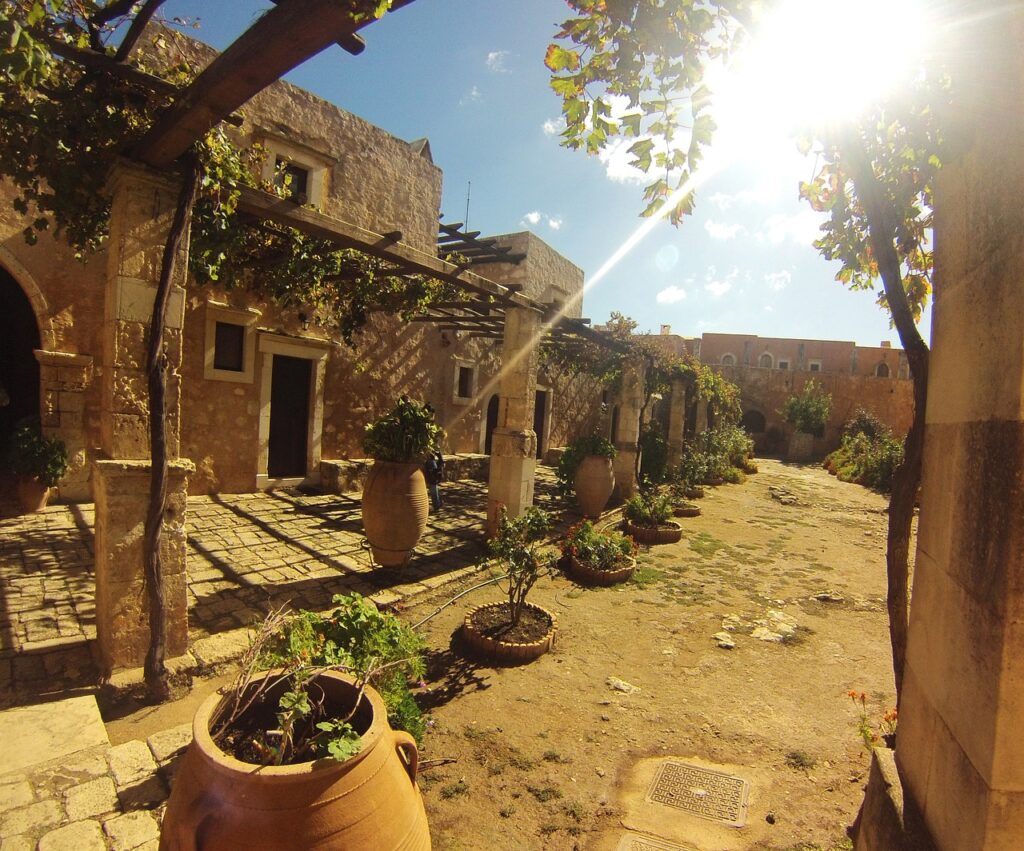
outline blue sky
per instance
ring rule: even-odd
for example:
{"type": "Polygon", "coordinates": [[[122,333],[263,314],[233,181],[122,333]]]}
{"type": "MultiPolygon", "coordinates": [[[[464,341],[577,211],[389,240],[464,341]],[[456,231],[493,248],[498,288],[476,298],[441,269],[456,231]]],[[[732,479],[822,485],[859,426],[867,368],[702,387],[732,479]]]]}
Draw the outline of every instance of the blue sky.
{"type": "MultiPolygon", "coordinates": [[[[630,174],[622,157],[598,158],[560,148],[557,134],[560,103],[549,87],[543,54],[567,8],[561,0],[419,0],[363,30],[368,49],[356,58],[334,47],[304,64],[286,78],[404,139],[429,138],[435,163],[443,169],[445,221],[465,220],[467,182],[472,181],[469,226],[488,234],[529,229],[592,276],[615,249],[640,225],[643,181],[630,174]]],[[[587,294],[582,312],[600,323],[615,309],[635,318],[643,331],[670,324],[674,333],[692,336],[707,331],[850,340],[867,345],[899,340],[870,293],[850,293],[834,280],[835,269],[811,247],[820,217],[797,199],[797,182],[812,176],[813,162],[800,156],[791,141],[771,131],[754,134],[723,169],[698,190],[696,212],[677,228],[662,222],[587,294]]],[[[165,14],[199,17],[198,37],[218,48],[226,46],[270,3],[265,0],[167,0],[165,14]]],[[[921,331],[929,335],[927,315],[921,331]]]]}

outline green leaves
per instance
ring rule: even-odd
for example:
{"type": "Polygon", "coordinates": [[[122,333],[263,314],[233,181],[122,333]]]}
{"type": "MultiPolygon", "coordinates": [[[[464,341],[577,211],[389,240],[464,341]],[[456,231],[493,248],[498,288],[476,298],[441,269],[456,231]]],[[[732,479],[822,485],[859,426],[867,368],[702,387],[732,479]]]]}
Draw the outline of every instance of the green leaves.
{"type": "Polygon", "coordinates": [[[567,50],[557,45],[551,44],[547,49],[544,61],[545,66],[551,71],[555,73],[568,70],[575,71],[580,67],[580,57],[578,52],[573,50],[567,50]]]}

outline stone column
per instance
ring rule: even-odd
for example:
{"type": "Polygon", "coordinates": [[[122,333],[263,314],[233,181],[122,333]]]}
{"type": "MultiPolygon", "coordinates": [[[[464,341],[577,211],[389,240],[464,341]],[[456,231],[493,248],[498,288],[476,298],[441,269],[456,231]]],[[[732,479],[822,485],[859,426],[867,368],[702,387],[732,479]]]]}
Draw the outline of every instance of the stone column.
{"type": "Polygon", "coordinates": [[[501,507],[505,507],[511,517],[518,517],[533,503],[537,437],[533,430],[539,354],[539,339],[542,315],[527,308],[507,308],[505,315],[504,337],[499,397],[498,421],[492,437],[489,476],[487,534],[494,535],[501,507]]]}
{"type": "Polygon", "coordinates": [[[668,431],[667,437],[668,451],[668,465],[670,469],[675,467],[681,462],[683,445],[686,408],[686,391],[685,382],[681,379],[673,379],[671,383],[671,389],[668,431]]]}
{"type": "Polygon", "coordinates": [[[627,357],[623,365],[622,384],[619,399],[619,417],[618,438],[615,444],[617,452],[613,465],[615,478],[615,500],[626,500],[637,492],[637,468],[640,451],[638,443],[640,426],[640,416],[644,398],[644,386],[645,360],[637,357],[627,357]]]}
{"type": "MultiPolygon", "coordinates": [[[[147,380],[144,370],[147,339],[164,246],[172,221],[179,191],[177,181],[134,164],[122,162],[115,167],[108,186],[112,203],[105,304],[101,416],[101,442],[105,459],[93,465],[96,506],[96,538],[97,632],[102,659],[107,669],[142,665],[148,643],[148,600],[144,590],[141,540],[150,484],[147,380]]],[[[185,540],[184,533],[186,477],[193,467],[189,462],[172,463],[161,551],[168,611],[168,657],[185,653],[187,638],[187,600],[185,584],[185,540]]],[[[168,361],[167,402],[168,414],[167,437],[169,458],[177,459],[179,448],[179,390],[187,247],[186,239],[177,263],[168,310],[164,344],[168,361]]]]}
{"type": "Polygon", "coordinates": [[[957,155],[944,167],[935,196],[936,279],[922,496],[908,650],[896,752],[905,798],[914,802],[938,848],[971,851],[1020,848],[1024,837],[1024,348],[1024,116],[1023,9],[984,2],[964,2],[956,13],[970,44],[943,52],[964,62],[954,77],[955,102],[947,138],[957,155]]]}
{"type": "Polygon", "coordinates": [[[695,433],[700,434],[708,429],[708,404],[707,400],[698,397],[696,404],[696,414],[695,433]]]}
{"type": "Polygon", "coordinates": [[[59,497],[64,500],[85,501],[91,498],[87,452],[84,429],[85,390],[92,381],[93,361],[92,356],[37,350],[33,353],[40,365],[41,401],[41,425],[46,436],[60,438],[68,448],[69,464],[67,472],[58,485],[59,497]]]}

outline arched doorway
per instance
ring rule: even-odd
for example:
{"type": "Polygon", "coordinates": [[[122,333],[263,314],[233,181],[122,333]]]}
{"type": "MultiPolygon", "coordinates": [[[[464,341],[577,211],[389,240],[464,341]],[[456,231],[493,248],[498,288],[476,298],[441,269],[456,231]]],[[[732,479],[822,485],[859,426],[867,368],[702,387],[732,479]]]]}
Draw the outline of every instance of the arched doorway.
{"type": "Polygon", "coordinates": [[[40,373],[34,350],[41,348],[37,320],[29,300],[16,280],[0,266],[0,379],[0,465],[6,456],[6,447],[16,424],[26,417],[38,417],[40,412],[40,373]]]}
{"type": "Polygon", "coordinates": [[[742,417],[740,424],[742,428],[752,435],[761,434],[766,431],[766,419],[763,413],[757,410],[752,409],[745,412],[742,417]]]}
{"type": "Polygon", "coordinates": [[[497,425],[498,420],[499,398],[498,394],[493,394],[488,402],[486,414],[484,445],[484,454],[490,455],[492,450],[492,443],[493,433],[497,425]]]}

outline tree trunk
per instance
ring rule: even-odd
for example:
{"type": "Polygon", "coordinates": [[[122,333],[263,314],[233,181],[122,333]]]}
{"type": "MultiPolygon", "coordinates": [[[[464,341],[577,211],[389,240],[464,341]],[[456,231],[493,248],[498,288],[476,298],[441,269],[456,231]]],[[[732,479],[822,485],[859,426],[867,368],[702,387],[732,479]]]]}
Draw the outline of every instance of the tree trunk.
{"type": "Polygon", "coordinates": [[[879,268],[889,309],[907,357],[913,382],[914,416],[904,444],[904,460],[894,473],[892,494],[890,500],[887,545],[888,610],[895,682],[898,704],[902,690],[909,623],[909,548],[914,508],[921,475],[927,394],[929,349],[918,332],[903,284],[899,257],[895,246],[896,228],[894,214],[883,187],[874,172],[861,140],[850,134],[841,147],[842,158],[847,162],[857,195],[867,219],[870,244],[879,268]]]}
{"type": "Polygon", "coordinates": [[[166,432],[166,394],[167,360],[163,346],[166,312],[177,255],[194,202],[198,183],[198,165],[191,162],[183,181],[172,225],[164,247],[160,277],[154,301],[146,359],[149,399],[150,425],[151,475],[149,503],[144,529],[144,574],[149,605],[150,643],[144,665],[145,684],[152,700],[159,702],[167,700],[170,695],[166,664],[166,611],[160,543],[167,491],[168,463],[166,432]]]}

